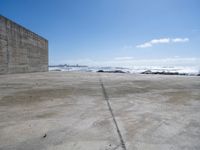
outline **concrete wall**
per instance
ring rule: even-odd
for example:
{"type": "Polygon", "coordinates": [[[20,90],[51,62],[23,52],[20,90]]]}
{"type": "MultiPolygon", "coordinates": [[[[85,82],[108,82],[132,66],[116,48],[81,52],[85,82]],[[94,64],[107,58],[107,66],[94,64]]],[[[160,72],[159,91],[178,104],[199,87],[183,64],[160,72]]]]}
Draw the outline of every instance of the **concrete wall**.
{"type": "Polygon", "coordinates": [[[0,15],[0,74],[18,73],[39,72],[48,71],[48,41],[40,36],[15,23],[12,21],[0,15]]]}

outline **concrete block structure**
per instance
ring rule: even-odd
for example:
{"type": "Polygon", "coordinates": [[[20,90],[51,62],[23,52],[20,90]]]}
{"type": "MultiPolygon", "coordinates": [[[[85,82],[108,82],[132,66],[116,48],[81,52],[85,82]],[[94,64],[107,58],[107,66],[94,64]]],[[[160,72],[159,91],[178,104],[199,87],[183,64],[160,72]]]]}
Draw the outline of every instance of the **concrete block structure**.
{"type": "Polygon", "coordinates": [[[37,72],[41,72],[48,71],[48,41],[42,37],[36,34],[16,23],[0,15],[0,74],[20,73],[37,72]]]}

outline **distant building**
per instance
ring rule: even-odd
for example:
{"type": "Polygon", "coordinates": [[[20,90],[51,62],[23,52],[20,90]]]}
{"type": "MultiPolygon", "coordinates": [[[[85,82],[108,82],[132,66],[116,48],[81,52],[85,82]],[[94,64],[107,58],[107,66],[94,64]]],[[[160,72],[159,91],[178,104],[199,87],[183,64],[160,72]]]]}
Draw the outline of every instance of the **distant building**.
{"type": "Polygon", "coordinates": [[[18,24],[0,15],[0,74],[19,73],[37,72],[41,72],[48,71],[48,41],[42,37],[21,26],[18,24]]]}

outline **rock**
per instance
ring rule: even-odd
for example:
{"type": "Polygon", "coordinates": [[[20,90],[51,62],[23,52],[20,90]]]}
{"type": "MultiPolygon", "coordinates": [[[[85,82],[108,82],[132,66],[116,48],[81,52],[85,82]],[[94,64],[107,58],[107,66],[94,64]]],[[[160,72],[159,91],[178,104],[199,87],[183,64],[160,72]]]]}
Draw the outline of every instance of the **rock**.
{"type": "Polygon", "coordinates": [[[109,71],[112,73],[126,73],[124,71],[120,70],[117,70],[113,71],[109,71]]]}
{"type": "Polygon", "coordinates": [[[141,73],[142,74],[155,74],[168,75],[189,75],[185,73],[172,72],[168,72],[162,71],[163,72],[156,71],[158,72],[152,72],[151,70],[147,70],[141,73]]]}
{"type": "Polygon", "coordinates": [[[105,72],[103,70],[99,70],[96,72],[105,72]]]}
{"type": "Polygon", "coordinates": [[[59,69],[53,69],[55,70],[50,70],[53,71],[62,71],[59,69]]]}
{"type": "Polygon", "coordinates": [[[46,138],[47,136],[46,132],[43,136],[43,138],[46,138]]]}
{"type": "Polygon", "coordinates": [[[141,73],[142,74],[150,74],[154,73],[150,70],[147,70],[141,73]]]}
{"type": "Polygon", "coordinates": [[[127,73],[121,70],[117,70],[109,71],[99,70],[96,72],[105,73],[127,73]]]}

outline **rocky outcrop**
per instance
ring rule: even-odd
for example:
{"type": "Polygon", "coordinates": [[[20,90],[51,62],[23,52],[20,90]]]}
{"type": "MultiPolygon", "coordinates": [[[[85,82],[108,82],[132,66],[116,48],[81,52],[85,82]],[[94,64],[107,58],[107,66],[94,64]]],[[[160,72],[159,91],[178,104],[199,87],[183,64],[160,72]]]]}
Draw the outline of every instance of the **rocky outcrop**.
{"type": "Polygon", "coordinates": [[[141,73],[142,74],[155,74],[168,75],[189,75],[185,73],[173,72],[168,72],[164,71],[160,72],[158,71],[156,72],[152,72],[151,70],[147,70],[141,73]]]}

